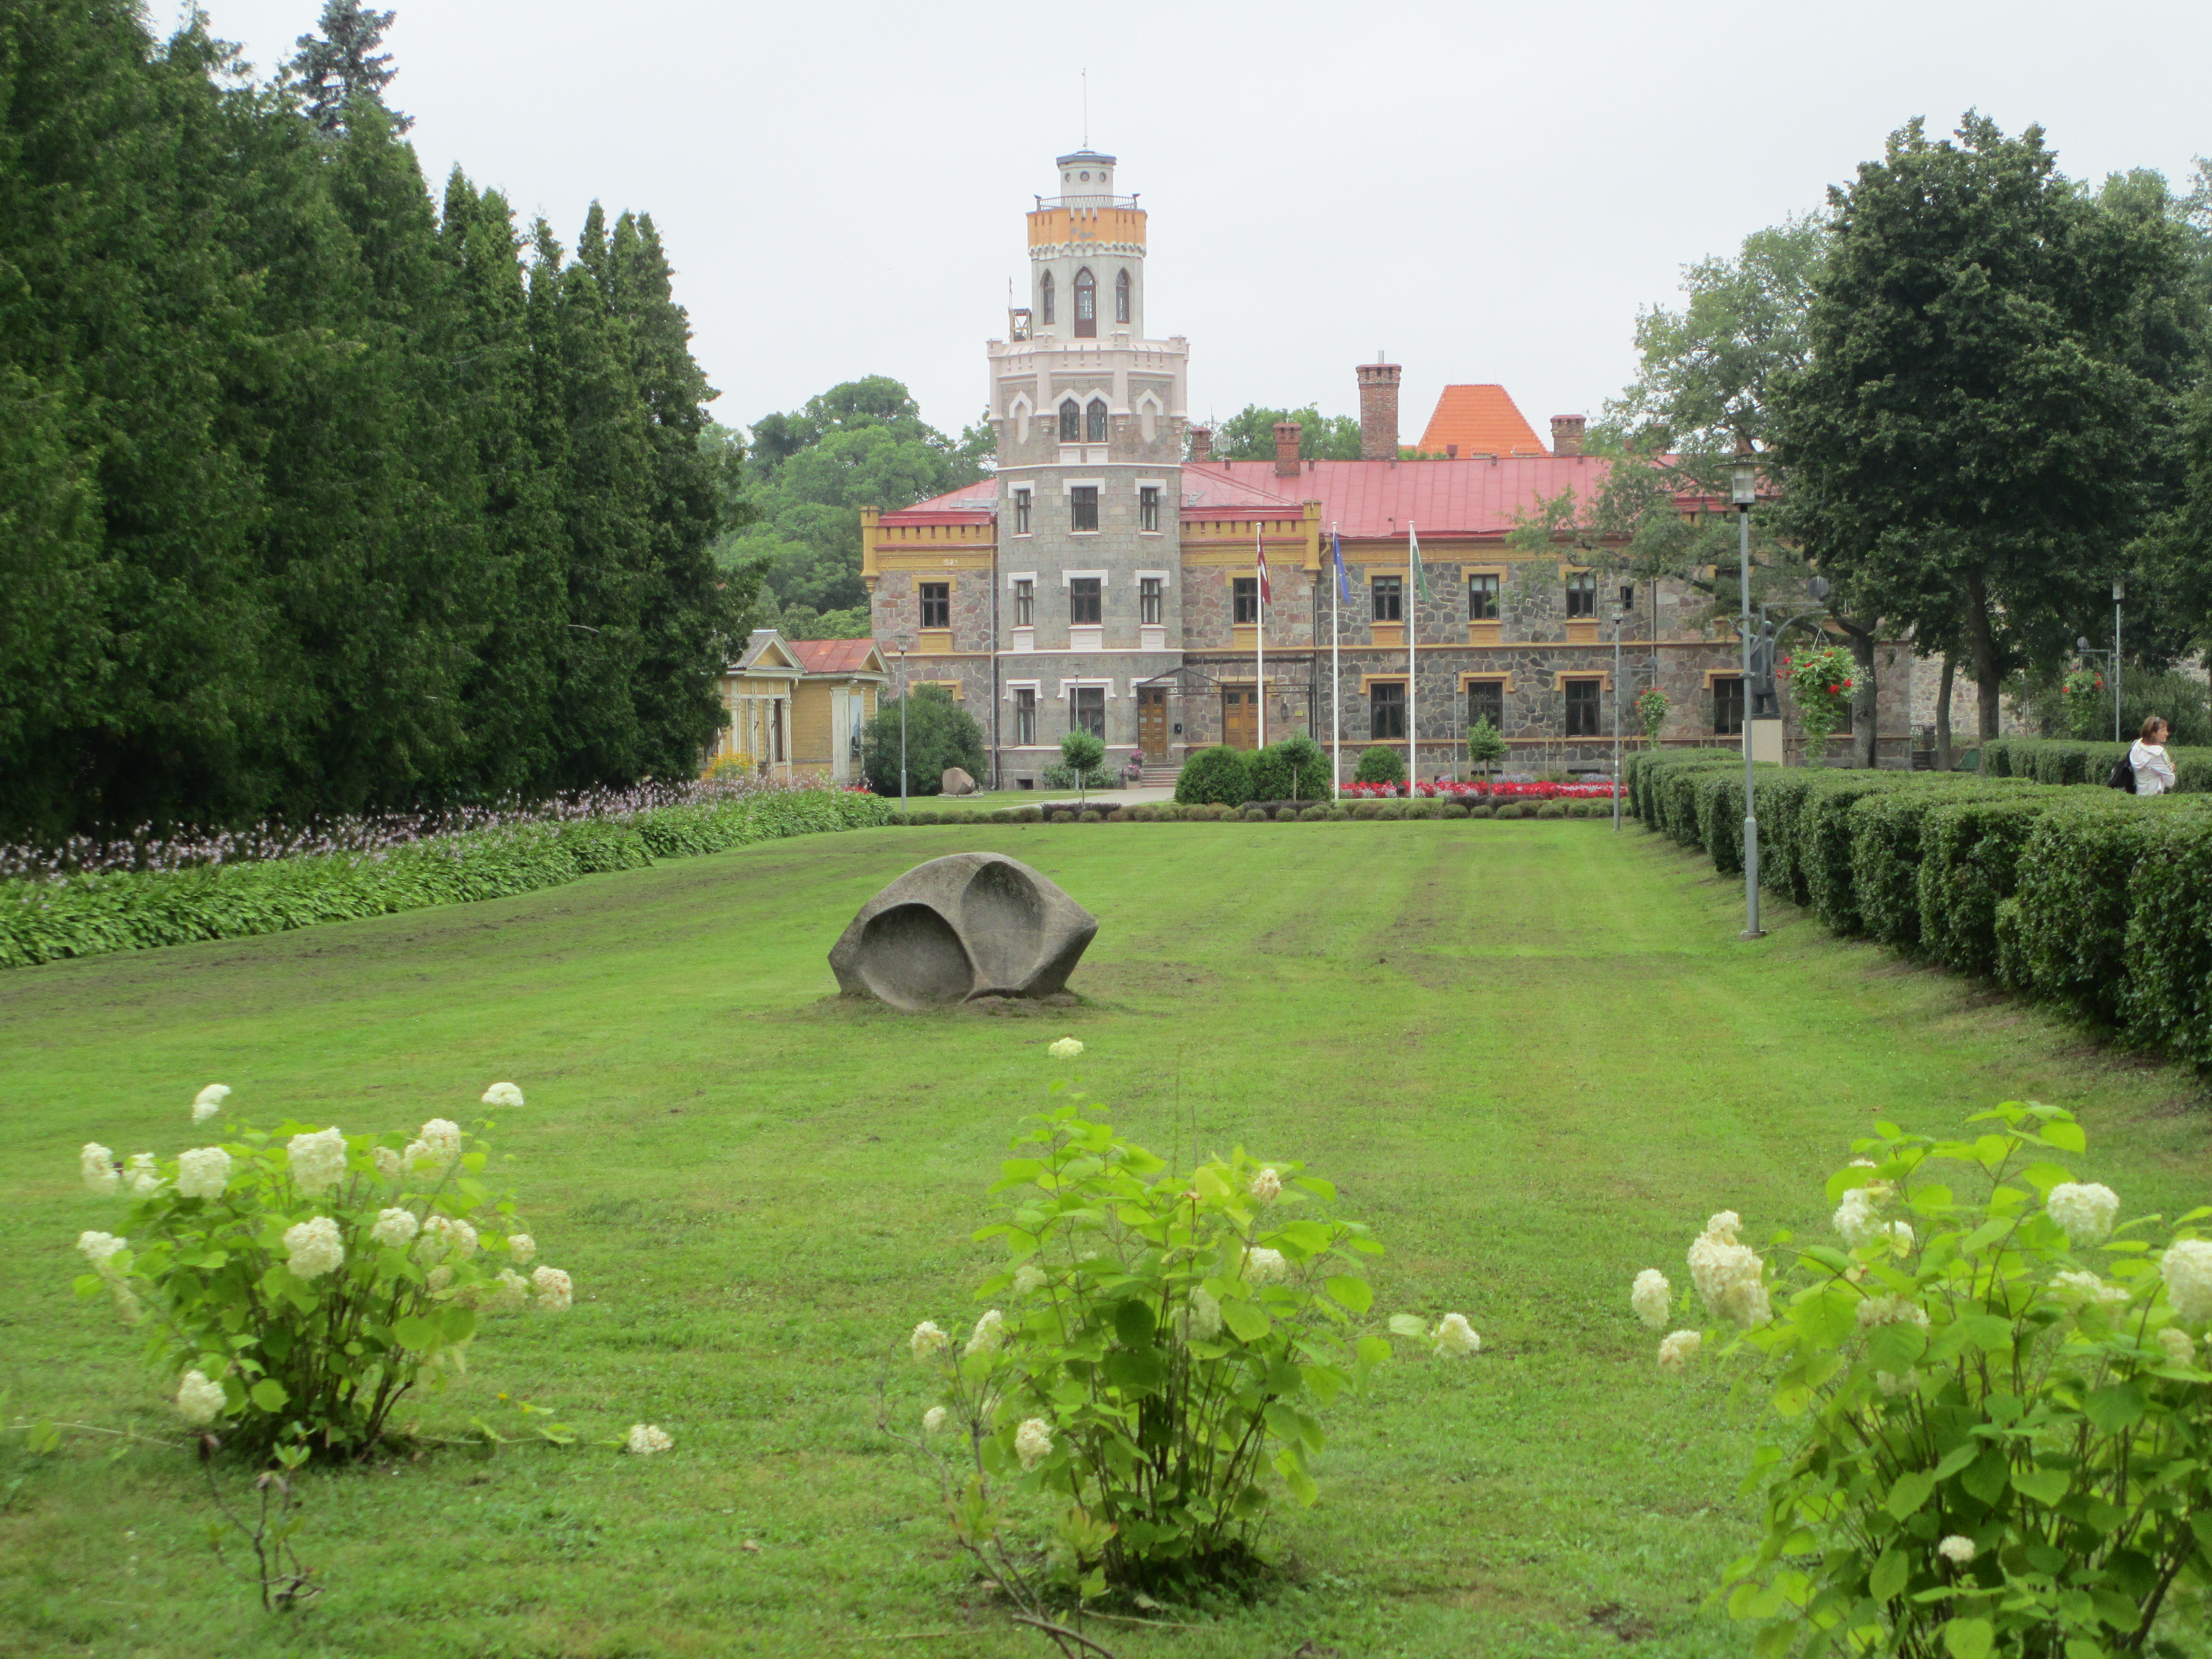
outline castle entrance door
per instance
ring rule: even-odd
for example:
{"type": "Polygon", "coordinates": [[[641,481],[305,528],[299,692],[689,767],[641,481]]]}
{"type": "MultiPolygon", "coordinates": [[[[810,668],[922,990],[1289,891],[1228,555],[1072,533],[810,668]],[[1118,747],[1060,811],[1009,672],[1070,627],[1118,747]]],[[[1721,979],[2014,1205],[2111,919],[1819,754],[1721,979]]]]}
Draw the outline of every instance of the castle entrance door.
{"type": "Polygon", "coordinates": [[[1223,688],[1223,744],[1232,748],[1249,750],[1257,748],[1258,719],[1258,693],[1256,690],[1223,688]]]}
{"type": "Polygon", "coordinates": [[[1145,762],[1149,764],[1165,764],[1170,756],[1167,690],[1164,687],[1140,687],[1139,691],[1138,723],[1139,746],[1145,762]]]}

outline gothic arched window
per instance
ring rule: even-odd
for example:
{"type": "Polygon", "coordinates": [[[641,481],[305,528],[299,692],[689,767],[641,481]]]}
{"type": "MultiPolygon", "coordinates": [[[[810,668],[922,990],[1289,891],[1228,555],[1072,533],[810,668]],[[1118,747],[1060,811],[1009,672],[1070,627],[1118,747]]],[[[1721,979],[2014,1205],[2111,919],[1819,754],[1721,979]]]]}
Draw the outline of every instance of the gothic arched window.
{"type": "Polygon", "coordinates": [[[1115,282],[1115,320],[1121,325],[1131,322],[1132,286],[1128,271],[1125,267],[1117,275],[1115,282]]]}
{"type": "Polygon", "coordinates": [[[1071,398],[1060,406],[1059,432],[1060,442],[1067,443],[1081,442],[1081,412],[1077,402],[1071,398]]]}
{"type": "Polygon", "coordinates": [[[1040,311],[1042,323],[1051,325],[1054,320],[1054,285],[1051,272],[1047,270],[1042,275],[1040,289],[1040,311]]]}
{"type": "Polygon", "coordinates": [[[1102,443],[1108,441],[1108,406],[1104,399],[1095,399],[1088,405],[1085,441],[1089,442],[1102,443]]]}
{"type": "Polygon", "coordinates": [[[1097,331],[1095,280],[1088,267],[1079,270],[1074,280],[1074,335],[1079,337],[1095,337],[1097,331]]]}

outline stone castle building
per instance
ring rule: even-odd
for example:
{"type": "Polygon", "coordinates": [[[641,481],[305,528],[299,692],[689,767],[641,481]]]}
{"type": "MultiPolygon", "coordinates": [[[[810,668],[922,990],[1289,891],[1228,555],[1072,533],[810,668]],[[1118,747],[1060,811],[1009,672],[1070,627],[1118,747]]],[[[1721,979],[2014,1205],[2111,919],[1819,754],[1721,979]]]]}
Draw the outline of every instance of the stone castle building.
{"type": "MultiPolygon", "coordinates": [[[[1583,416],[1555,416],[1547,447],[1498,386],[1449,386],[1417,448],[1399,446],[1400,365],[1357,365],[1362,459],[1300,460],[1297,425],[1279,426],[1273,460],[1218,460],[1187,410],[1188,340],[1146,331],[1147,214],[1115,188],[1115,158],[1085,149],[1057,158],[1060,192],[1028,213],[1029,299],[986,349],[998,466],[991,479],[899,511],[862,513],[863,566],[877,641],[897,683],[941,684],[979,720],[1000,787],[1034,787],[1071,728],[1090,728],[1106,742],[1110,769],[1137,756],[1154,776],[1170,776],[1193,750],[1224,742],[1247,748],[1303,729],[1326,745],[1340,738],[1345,775],[1370,743],[1414,748],[1423,778],[1462,774],[1466,727],[1483,715],[1507,737],[1510,770],[1592,769],[1609,764],[1615,703],[1656,681],[1672,702],[1665,742],[1739,741],[1743,702],[1734,634],[1700,592],[1671,581],[1638,595],[1561,546],[1532,553],[1506,538],[1549,497],[1595,491],[1608,463],[1583,453],[1583,416]],[[1418,532],[1427,595],[1408,587],[1408,535],[1418,532]],[[1340,538],[1350,596],[1333,579],[1332,537],[1340,538]],[[1621,616],[1623,685],[1614,684],[1613,628],[1621,616]],[[1270,592],[1261,641],[1259,559],[1263,550],[1270,592]],[[1331,629],[1339,641],[1336,695],[1331,698],[1331,629]]],[[[1902,763],[1909,698],[1909,654],[1885,645],[1877,661],[1882,758],[1902,763]]],[[[1624,701],[1623,731],[1639,730],[1624,701]]]]}

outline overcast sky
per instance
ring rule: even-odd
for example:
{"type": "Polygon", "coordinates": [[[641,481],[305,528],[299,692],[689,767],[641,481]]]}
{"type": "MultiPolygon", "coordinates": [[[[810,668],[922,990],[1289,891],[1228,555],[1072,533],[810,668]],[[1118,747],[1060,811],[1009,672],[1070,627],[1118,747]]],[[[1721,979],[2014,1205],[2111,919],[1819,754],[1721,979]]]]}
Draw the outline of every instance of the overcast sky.
{"type": "MultiPolygon", "coordinates": [[[[983,340],[1004,333],[1007,283],[1025,271],[1023,210],[1056,186],[1052,159],[1084,140],[1081,70],[1089,68],[1089,136],[1149,210],[1149,329],[1190,338],[1194,415],[1225,416],[1248,403],[1356,412],[1352,365],[1382,350],[1406,367],[1403,436],[1412,441],[1445,382],[1502,381],[1540,434],[1552,413],[1596,413],[1632,374],[1638,308],[1672,302],[1683,264],[1735,247],[1747,232],[1810,210],[1911,116],[1946,131],[1972,106],[2010,131],[2039,121],[2073,176],[2149,166],[2179,182],[2211,144],[2212,5],[2125,0],[1826,0],[1826,3],[746,3],[717,0],[385,0],[396,8],[394,105],[415,117],[414,143],[434,185],[455,162],[572,239],[589,202],[650,211],[664,236],[724,422],[745,422],[864,373],[898,377],[948,431],[977,417],[985,399],[983,340]]],[[[314,22],[321,0],[203,0],[216,28],[266,72],[314,22]]]]}

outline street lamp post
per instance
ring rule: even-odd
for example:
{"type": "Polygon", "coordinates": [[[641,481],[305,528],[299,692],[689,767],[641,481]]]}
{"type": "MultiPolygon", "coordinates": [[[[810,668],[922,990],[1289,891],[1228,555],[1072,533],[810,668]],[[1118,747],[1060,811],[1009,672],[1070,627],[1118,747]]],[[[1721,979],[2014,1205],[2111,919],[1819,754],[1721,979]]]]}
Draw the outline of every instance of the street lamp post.
{"type": "Polygon", "coordinates": [[[1758,467],[1756,457],[1747,452],[1738,455],[1730,465],[1731,500],[1738,513],[1742,681],[1746,701],[1742,730],[1746,813],[1743,824],[1743,856],[1746,885],[1746,926],[1740,937],[1748,941],[1764,936],[1759,924],[1758,830],[1755,809],[1755,783],[1748,700],[1753,674],[1753,636],[1749,576],[1750,551],[1747,515],[1757,495],[1758,467]]]}
{"type": "Polygon", "coordinates": [[[900,670],[900,789],[902,814],[908,811],[907,746],[907,691],[905,678],[906,647],[902,642],[897,651],[900,670]]]}
{"type": "Polygon", "coordinates": [[[2125,596],[2124,582],[2116,578],[2112,585],[2112,593],[2114,605],[2114,628],[2112,653],[2114,708],[2114,742],[2121,741],[2121,634],[2122,603],[2125,596]]]}

